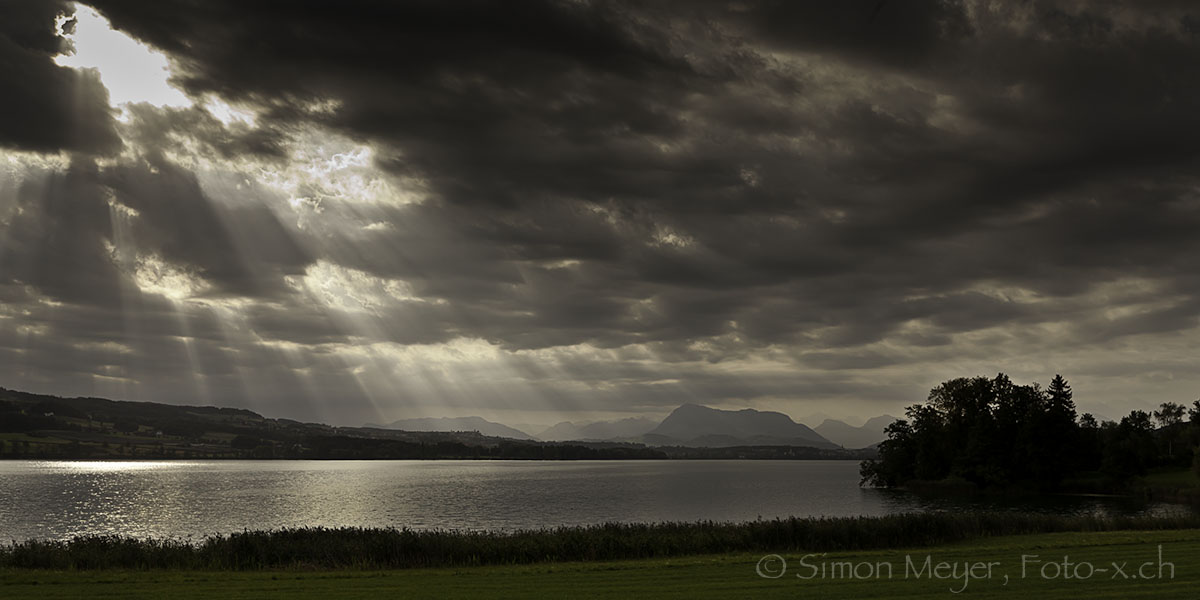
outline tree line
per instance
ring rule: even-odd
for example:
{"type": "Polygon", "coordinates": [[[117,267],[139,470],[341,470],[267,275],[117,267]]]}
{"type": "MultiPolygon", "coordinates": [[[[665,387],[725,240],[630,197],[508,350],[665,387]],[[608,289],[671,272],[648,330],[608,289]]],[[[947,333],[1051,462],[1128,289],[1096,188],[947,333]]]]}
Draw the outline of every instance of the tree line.
{"type": "Polygon", "coordinates": [[[1100,422],[1088,412],[1078,416],[1069,382],[1057,374],[1044,389],[1037,383],[1019,385],[1002,372],[993,378],[979,376],[949,380],[932,389],[926,402],[907,407],[904,418],[886,428],[888,438],[879,445],[879,458],[862,462],[863,484],[892,488],[920,481],[960,480],[982,488],[1029,488],[1048,491],[1059,489],[1071,478],[1094,476],[1112,485],[1121,485],[1157,466],[1191,466],[1200,475],[1200,399],[1189,407],[1168,401],[1152,412],[1134,410],[1119,420],[1100,422]]]}

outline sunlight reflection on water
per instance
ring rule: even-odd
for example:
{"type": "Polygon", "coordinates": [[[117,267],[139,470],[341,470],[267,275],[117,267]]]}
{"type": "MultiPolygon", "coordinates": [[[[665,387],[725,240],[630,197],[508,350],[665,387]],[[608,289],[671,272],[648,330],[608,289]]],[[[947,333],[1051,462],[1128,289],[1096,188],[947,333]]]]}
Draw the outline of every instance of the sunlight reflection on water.
{"type": "Polygon", "coordinates": [[[851,461],[524,461],[0,461],[0,540],[66,539],[76,535],[111,534],[140,537],[198,538],[250,529],[319,526],[405,527],[474,530],[505,530],[632,521],[743,521],[792,516],[859,516],[930,510],[1024,510],[1062,514],[1167,514],[1191,510],[1177,505],[1138,503],[1127,499],[1062,497],[957,499],[923,498],[900,492],[859,488],[858,463],[851,461]]]}
{"type": "Polygon", "coordinates": [[[82,472],[105,472],[138,471],[157,469],[168,469],[183,468],[196,463],[161,461],[45,461],[39,463],[42,468],[49,470],[59,469],[82,472]]]}

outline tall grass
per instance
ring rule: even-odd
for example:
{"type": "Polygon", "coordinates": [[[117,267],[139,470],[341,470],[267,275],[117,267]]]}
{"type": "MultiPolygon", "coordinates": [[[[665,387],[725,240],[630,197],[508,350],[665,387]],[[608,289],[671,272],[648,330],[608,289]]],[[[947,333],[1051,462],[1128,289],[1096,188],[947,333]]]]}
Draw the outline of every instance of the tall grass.
{"type": "Polygon", "coordinates": [[[431,567],[648,558],[713,553],[771,551],[841,551],[924,546],[988,536],[1075,531],[1146,530],[1200,528],[1200,517],[1105,517],[983,512],[979,513],[916,513],[877,517],[835,518],[793,518],[736,523],[703,522],[689,523],[617,524],[521,531],[510,533],[348,528],[306,528],[246,532],[206,538],[198,543],[167,539],[138,539],[116,536],[77,537],[68,541],[26,541],[0,547],[0,568],[71,569],[186,569],[251,570],[284,568],[357,569],[431,567]]]}

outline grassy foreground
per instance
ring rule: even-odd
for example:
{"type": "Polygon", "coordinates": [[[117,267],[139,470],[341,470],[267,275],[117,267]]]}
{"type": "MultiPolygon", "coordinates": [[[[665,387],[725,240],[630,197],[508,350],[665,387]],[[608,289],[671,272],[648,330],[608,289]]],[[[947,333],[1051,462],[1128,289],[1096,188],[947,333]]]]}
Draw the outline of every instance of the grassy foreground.
{"type": "Polygon", "coordinates": [[[252,571],[178,570],[56,570],[0,569],[0,598],[321,598],[325,600],[360,598],[737,598],[947,598],[963,595],[980,598],[1020,595],[1033,598],[1195,598],[1200,587],[1200,529],[1166,531],[1124,531],[1041,534],[992,538],[920,548],[841,552],[805,556],[805,552],[784,552],[778,559],[755,552],[637,560],[427,569],[310,571],[295,569],[252,571]],[[757,573],[780,574],[781,559],[788,563],[780,578],[764,578],[757,573]],[[971,577],[962,576],[966,565],[975,565],[971,577]],[[939,568],[939,562],[959,566],[939,568]],[[890,574],[882,565],[892,565],[890,574]]]}

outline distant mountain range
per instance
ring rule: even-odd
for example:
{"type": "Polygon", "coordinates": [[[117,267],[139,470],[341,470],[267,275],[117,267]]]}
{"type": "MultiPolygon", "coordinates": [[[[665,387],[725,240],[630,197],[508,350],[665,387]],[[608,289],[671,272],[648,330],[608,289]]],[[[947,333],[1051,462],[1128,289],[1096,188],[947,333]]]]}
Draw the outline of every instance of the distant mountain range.
{"type": "Polygon", "coordinates": [[[0,389],[0,459],[406,459],[510,459],[539,460],[688,459],[865,459],[875,457],[876,450],[843,450],[783,414],[750,410],[726,411],[684,404],[660,423],[643,417],[582,424],[559,424],[547,431],[590,438],[586,440],[538,441],[519,430],[477,417],[404,419],[387,426],[343,427],[271,418],[243,409],[106,400],[102,398],[66,398],[0,389]],[[625,439],[596,439],[610,435],[625,439]]]}
{"type": "Polygon", "coordinates": [[[821,449],[845,448],[850,449],[867,448],[885,439],[884,428],[896,419],[887,415],[872,418],[859,428],[838,420],[827,418],[815,429],[793,420],[787,415],[779,412],[749,409],[735,410],[721,410],[695,404],[683,404],[661,421],[640,417],[582,423],[561,422],[533,436],[518,429],[477,417],[402,419],[383,426],[367,425],[396,430],[427,432],[438,431],[476,431],[484,435],[524,440],[610,442],[631,442],[657,446],[682,446],[717,448],[739,446],[804,446],[821,449]]]}
{"type": "Polygon", "coordinates": [[[517,429],[475,416],[464,417],[416,418],[398,420],[386,425],[380,426],[368,424],[368,427],[377,427],[388,429],[423,432],[444,431],[476,431],[482,435],[523,440],[534,440],[535,438],[517,429]]]}
{"type": "Polygon", "coordinates": [[[632,417],[626,419],[602,421],[580,424],[569,422],[561,422],[539,433],[536,438],[546,441],[590,440],[636,440],[659,425],[659,420],[646,418],[632,417]]]}
{"type": "Polygon", "coordinates": [[[887,437],[884,429],[897,419],[889,415],[883,415],[869,419],[861,427],[856,427],[839,420],[831,419],[826,419],[814,430],[826,439],[836,444],[849,449],[865,448],[881,442],[887,437]]]}

